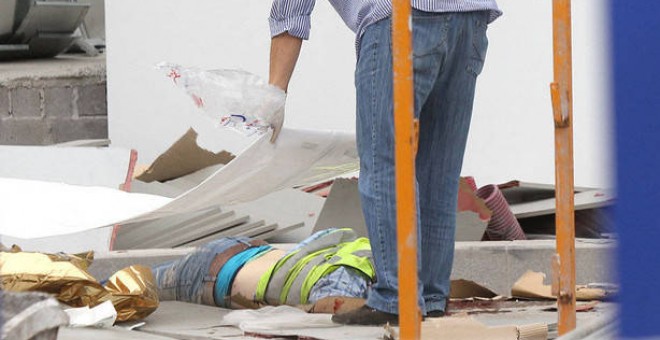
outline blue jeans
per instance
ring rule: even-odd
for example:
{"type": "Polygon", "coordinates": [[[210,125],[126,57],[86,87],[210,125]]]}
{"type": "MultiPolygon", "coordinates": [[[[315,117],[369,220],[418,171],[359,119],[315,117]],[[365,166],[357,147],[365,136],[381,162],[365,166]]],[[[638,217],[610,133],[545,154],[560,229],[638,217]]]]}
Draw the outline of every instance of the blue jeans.
{"type": "MultiPolygon", "coordinates": [[[[423,312],[445,309],[449,290],[454,248],[458,184],[472,111],[476,79],[482,69],[488,44],[486,33],[488,16],[487,12],[447,13],[431,13],[413,10],[415,115],[419,120],[419,141],[416,162],[419,243],[418,248],[420,307],[423,312]]],[[[398,314],[398,272],[396,233],[396,204],[394,154],[394,135],[392,86],[391,19],[385,19],[368,27],[362,39],[355,77],[357,96],[357,140],[361,166],[359,185],[363,210],[375,260],[377,281],[368,295],[367,305],[378,310],[398,314]]]]}

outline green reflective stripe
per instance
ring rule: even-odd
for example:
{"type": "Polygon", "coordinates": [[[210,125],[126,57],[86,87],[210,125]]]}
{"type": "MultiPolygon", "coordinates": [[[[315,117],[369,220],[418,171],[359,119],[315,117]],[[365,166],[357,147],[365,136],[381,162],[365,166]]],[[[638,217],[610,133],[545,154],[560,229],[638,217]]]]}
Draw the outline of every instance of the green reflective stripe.
{"type": "Polygon", "coordinates": [[[297,262],[293,268],[288,272],[279,297],[281,304],[286,304],[288,295],[291,288],[296,279],[307,265],[311,263],[312,266],[319,263],[323,262],[326,254],[334,254],[337,247],[336,245],[335,247],[331,247],[317,251],[305,257],[297,262]]]}
{"type": "Polygon", "coordinates": [[[303,289],[303,285],[306,278],[309,274],[313,270],[320,265],[330,260],[334,257],[337,250],[341,245],[338,245],[338,247],[329,248],[327,252],[320,254],[306,264],[303,269],[298,272],[294,278],[287,294],[285,303],[291,305],[299,305],[300,303],[301,290],[303,289]]]}
{"type": "Polygon", "coordinates": [[[355,233],[352,229],[345,228],[343,229],[338,229],[311,242],[295,252],[278,266],[274,270],[269,276],[270,283],[266,283],[265,292],[263,299],[270,304],[276,304],[280,303],[282,295],[282,287],[284,287],[292,270],[300,260],[306,257],[310,254],[331,247],[335,247],[336,245],[355,240],[357,237],[355,233]]]}
{"type": "Polygon", "coordinates": [[[359,238],[357,240],[343,244],[334,256],[330,257],[326,263],[321,264],[312,269],[306,276],[301,287],[300,294],[300,304],[304,304],[308,303],[309,294],[314,285],[324,276],[329,274],[340,266],[345,266],[353,268],[361,272],[372,280],[375,278],[375,271],[371,257],[371,247],[368,239],[364,238],[359,238]]]}
{"type": "Polygon", "coordinates": [[[293,256],[297,252],[294,252],[284,257],[278,261],[265,272],[261,277],[258,283],[256,292],[255,296],[255,300],[259,302],[265,302],[265,297],[268,286],[272,276],[274,272],[280,268],[287,260],[293,256]]]}

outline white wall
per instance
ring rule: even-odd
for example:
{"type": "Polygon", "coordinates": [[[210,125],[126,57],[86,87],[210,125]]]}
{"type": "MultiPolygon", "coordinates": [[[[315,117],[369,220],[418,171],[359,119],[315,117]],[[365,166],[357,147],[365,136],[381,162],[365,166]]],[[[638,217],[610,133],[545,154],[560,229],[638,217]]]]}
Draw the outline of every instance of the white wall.
{"type": "MultiPolygon", "coordinates": [[[[267,19],[271,3],[266,0],[140,0],[114,0],[106,2],[108,62],[109,128],[113,144],[139,149],[141,164],[150,162],[191,125],[208,137],[202,143],[236,151],[246,144],[234,135],[218,132],[206,121],[191,114],[192,106],[188,98],[152,67],[156,62],[167,61],[204,68],[240,68],[267,77],[269,34],[267,19]]],[[[486,65],[479,82],[472,128],[463,173],[475,175],[479,184],[503,182],[512,179],[554,183],[553,123],[548,89],[552,78],[551,0],[499,0],[500,6],[507,13],[489,29],[490,45],[486,65]]],[[[311,40],[306,43],[289,91],[286,126],[325,129],[353,130],[355,125],[355,101],[353,74],[355,62],[353,34],[344,25],[327,1],[320,0],[313,15],[311,40]]],[[[609,184],[609,160],[610,132],[607,95],[605,2],[601,0],[581,0],[574,3],[575,158],[576,162],[576,185],[601,186],[609,184]]]]}

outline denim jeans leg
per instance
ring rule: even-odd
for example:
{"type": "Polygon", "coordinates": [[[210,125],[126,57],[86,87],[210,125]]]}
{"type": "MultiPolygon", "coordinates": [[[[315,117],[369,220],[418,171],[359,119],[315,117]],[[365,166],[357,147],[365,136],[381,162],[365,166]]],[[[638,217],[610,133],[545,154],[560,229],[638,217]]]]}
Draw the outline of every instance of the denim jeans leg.
{"type": "MultiPolygon", "coordinates": [[[[420,267],[419,304],[423,311],[444,310],[453,258],[457,187],[471,114],[476,76],[481,69],[485,47],[476,32],[482,27],[476,19],[487,18],[482,12],[445,14],[414,11],[414,64],[416,115],[420,118],[420,141],[417,162],[420,250],[418,256],[420,267]]],[[[396,199],[394,165],[394,134],[392,88],[391,20],[385,19],[368,27],[362,38],[355,80],[357,95],[357,139],[361,165],[359,184],[363,211],[372,245],[377,279],[368,296],[367,305],[385,312],[398,313],[398,266],[396,236],[396,199]]]]}
{"type": "Polygon", "coordinates": [[[487,14],[483,12],[455,13],[451,18],[451,25],[447,35],[446,50],[443,66],[434,86],[420,112],[420,124],[419,149],[416,162],[416,172],[418,180],[421,224],[422,271],[420,277],[423,283],[423,295],[426,311],[445,310],[446,300],[449,295],[450,277],[454,252],[458,183],[461,170],[471,117],[477,75],[481,71],[487,46],[486,31],[487,14]]]}
{"type": "Polygon", "coordinates": [[[394,165],[394,140],[392,90],[391,32],[389,19],[384,19],[368,27],[361,40],[360,55],[357,66],[355,79],[357,99],[357,112],[356,131],[360,165],[359,187],[363,211],[372,248],[376,270],[376,281],[369,292],[367,303],[372,308],[391,313],[398,313],[398,294],[396,236],[394,165]]]}

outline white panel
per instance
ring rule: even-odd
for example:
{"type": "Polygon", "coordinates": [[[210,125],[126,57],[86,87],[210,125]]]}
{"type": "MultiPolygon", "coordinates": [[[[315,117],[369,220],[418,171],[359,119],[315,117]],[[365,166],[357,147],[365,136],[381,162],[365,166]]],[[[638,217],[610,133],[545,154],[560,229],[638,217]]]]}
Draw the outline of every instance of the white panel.
{"type": "Polygon", "coordinates": [[[57,182],[75,185],[100,186],[118,189],[126,180],[129,170],[131,155],[131,150],[119,148],[67,147],[33,146],[0,146],[0,177],[57,182]]]}

